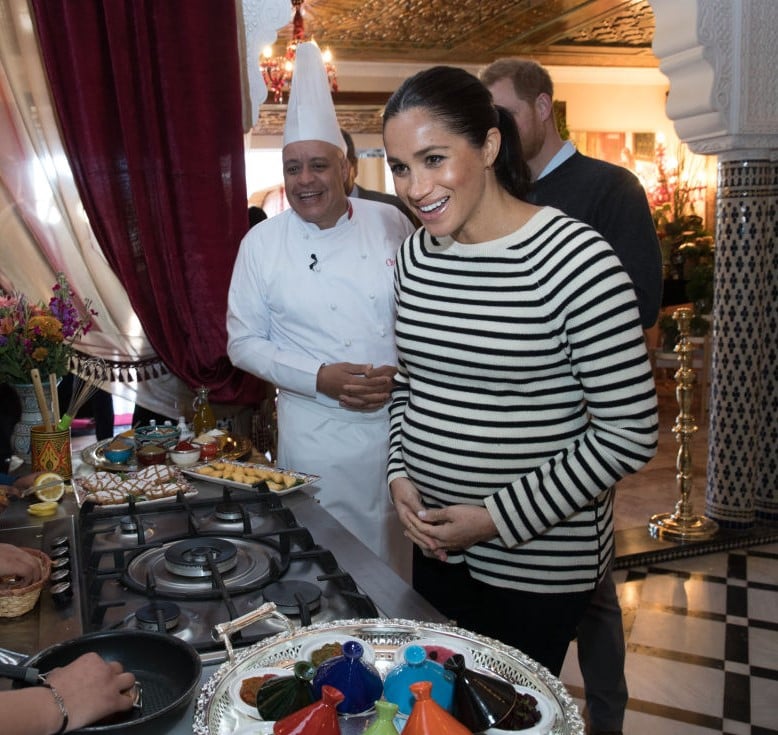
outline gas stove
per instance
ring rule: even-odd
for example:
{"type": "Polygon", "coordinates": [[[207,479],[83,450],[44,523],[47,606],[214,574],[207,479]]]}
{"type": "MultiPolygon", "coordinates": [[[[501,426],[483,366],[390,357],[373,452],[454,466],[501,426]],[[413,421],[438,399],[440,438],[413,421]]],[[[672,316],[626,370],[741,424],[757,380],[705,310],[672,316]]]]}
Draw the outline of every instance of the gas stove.
{"type": "MultiPolygon", "coordinates": [[[[379,612],[372,600],[360,590],[352,577],[342,569],[332,552],[316,544],[309,530],[300,525],[281,499],[268,492],[224,488],[219,499],[178,496],[172,501],[130,504],[115,508],[84,503],[77,520],[76,553],[80,575],[70,577],[70,584],[79,585],[73,597],[80,607],[84,633],[109,629],[139,629],[165,632],[190,642],[207,662],[223,654],[223,645],[213,637],[214,626],[243,616],[269,601],[296,627],[342,619],[379,617],[379,612]]],[[[273,616],[255,622],[234,635],[232,646],[245,646],[289,628],[282,617],[273,616]]],[[[49,539],[49,552],[59,556],[62,539],[49,539]]]]}

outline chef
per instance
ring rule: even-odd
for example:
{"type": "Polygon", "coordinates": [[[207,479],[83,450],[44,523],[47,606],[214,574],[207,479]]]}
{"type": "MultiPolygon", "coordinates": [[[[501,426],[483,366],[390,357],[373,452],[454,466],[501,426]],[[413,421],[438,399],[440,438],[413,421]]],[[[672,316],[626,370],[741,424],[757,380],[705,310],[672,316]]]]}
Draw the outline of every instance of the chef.
{"type": "Polygon", "coordinates": [[[313,490],[324,507],[351,532],[408,580],[411,548],[391,506],[386,479],[389,434],[388,401],[395,368],[393,274],[396,250],[414,227],[397,208],[380,202],[347,198],[344,186],[349,168],[321,54],[315,43],[299,44],[284,130],[282,157],[285,189],[291,208],[254,226],[242,241],[230,284],[227,315],[228,353],[233,364],[274,384],[278,389],[278,463],[283,467],[322,476],[313,490]]]}

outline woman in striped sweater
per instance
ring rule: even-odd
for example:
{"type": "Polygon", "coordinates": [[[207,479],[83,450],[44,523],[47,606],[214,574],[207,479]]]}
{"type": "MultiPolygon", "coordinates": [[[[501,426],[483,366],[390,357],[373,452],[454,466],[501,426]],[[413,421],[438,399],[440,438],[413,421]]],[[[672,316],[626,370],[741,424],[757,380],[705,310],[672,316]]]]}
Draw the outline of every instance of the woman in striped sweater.
{"type": "Polygon", "coordinates": [[[533,206],[522,200],[530,182],[512,115],[494,106],[488,91],[475,77],[460,69],[435,66],[408,79],[391,97],[384,112],[384,141],[396,191],[420,219],[422,227],[401,245],[396,268],[398,375],[391,405],[391,443],[388,473],[394,505],[410,539],[415,543],[414,587],[459,625],[517,647],[558,675],[570,640],[598,579],[606,569],[614,543],[612,488],[621,477],[639,469],[655,454],[657,439],[656,395],[632,285],[611,247],[593,229],[553,208],[533,206]]]}

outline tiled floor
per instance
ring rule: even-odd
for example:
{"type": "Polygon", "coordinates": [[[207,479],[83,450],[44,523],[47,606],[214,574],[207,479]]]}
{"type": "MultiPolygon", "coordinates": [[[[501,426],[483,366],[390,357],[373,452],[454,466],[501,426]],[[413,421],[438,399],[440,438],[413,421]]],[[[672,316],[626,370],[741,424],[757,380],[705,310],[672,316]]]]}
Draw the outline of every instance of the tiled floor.
{"type": "MultiPolygon", "coordinates": [[[[622,608],[627,645],[626,673],[630,695],[624,725],[624,735],[778,735],[778,543],[766,543],[745,548],[620,569],[614,572],[622,608]]],[[[659,453],[642,471],[618,484],[616,501],[617,555],[644,538],[649,541],[648,522],[653,513],[672,512],[679,497],[675,480],[675,464],[678,445],[671,429],[678,412],[671,382],[659,383],[661,431],[659,453]]],[[[692,499],[695,513],[704,513],[707,430],[703,425],[691,441],[694,472],[692,499]]],[[[583,685],[575,643],[571,644],[561,677],[583,710],[583,685]]]]}
{"type": "MultiPolygon", "coordinates": [[[[767,544],[744,549],[686,558],[650,566],[620,570],[615,573],[622,608],[627,644],[626,674],[630,693],[624,728],[627,735],[778,735],[778,544],[767,544]]],[[[563,667],[562,679],[583,708],[583,688],[574,642],[563,667]]]]}

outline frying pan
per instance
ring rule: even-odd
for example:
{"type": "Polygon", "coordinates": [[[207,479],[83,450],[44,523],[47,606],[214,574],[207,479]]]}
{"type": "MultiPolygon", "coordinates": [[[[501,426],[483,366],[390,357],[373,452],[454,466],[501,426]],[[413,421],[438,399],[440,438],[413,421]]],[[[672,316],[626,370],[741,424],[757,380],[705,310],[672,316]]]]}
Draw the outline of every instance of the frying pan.
{"type": "Polygon", "coordinates": [[[96,723],[73,732],[84,733],[115,733],[141,730],[145,735],[168,732],[171,724],[188,706],[195,693],[200,680],[202,664],[196,650],[188,643],[174,636],[162,633],[132,630],[134,631],[105,631],[86,635],[48,647],[24,661],[22,666],[11,666],[0,663],[0,675],[14,679],[16,687],[36,682],[37,674],[31,670],[44,674],[57,667],[65,666],[86,652],[95,652],[108,661],[115,660],[121,662],[125,670],[134,673],[142,689],[142,707],[139,713],[135,710],[107,723],[96,723]]]}

